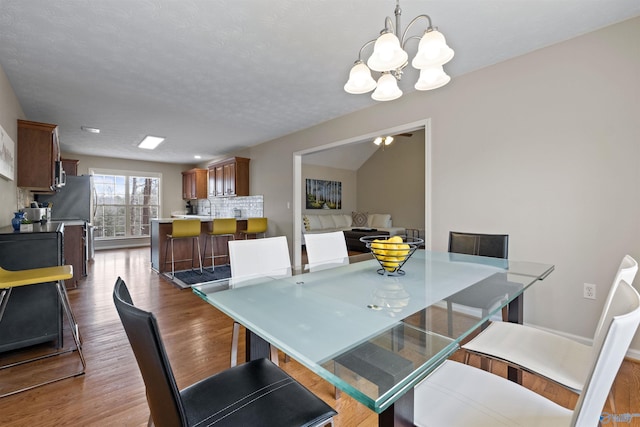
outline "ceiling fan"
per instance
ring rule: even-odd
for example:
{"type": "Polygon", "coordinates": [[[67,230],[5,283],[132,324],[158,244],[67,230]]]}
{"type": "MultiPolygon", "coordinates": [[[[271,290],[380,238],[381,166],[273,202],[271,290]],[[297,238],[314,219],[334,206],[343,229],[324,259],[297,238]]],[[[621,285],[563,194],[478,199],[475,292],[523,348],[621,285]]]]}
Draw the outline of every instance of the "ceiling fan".
{"type": "Polygon", "coordinates": [[[396,137],[410,137],[414,134],[410,133],[402,133],[394,136],[379,136],[374,139],[373,143],[377,145],[382,147],[384,150],[384,146],[391,144],[396,137]]]}

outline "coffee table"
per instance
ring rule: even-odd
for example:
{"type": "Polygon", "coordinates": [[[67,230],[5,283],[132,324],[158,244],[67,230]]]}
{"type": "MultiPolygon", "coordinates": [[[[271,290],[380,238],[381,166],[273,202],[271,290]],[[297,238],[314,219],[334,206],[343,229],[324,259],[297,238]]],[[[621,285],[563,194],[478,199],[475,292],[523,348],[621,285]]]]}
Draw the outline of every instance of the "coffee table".
{"type": "Polygon", "coordinates": [[[345,238],[348,251],[369,252],[369,250],[364,243],[359,240],[362,237],[380,235],[387,236],[390,234],[385,231],[378,231],[377,229],[365,228],[353,228],[355,229],[343,231],[345,238]]]}

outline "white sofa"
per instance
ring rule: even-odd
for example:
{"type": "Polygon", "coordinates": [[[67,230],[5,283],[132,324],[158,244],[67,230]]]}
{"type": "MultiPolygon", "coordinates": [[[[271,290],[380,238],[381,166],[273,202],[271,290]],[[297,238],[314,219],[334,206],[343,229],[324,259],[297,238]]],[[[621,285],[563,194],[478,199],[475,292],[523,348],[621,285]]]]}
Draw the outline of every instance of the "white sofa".
{"type": "Polygon", "coordinates": [[[351,215],[347,214],[334,214],[330,213],[324,214],[311,214],[307,213],[302,215],[302,242],[304,245],[304,234],[329,232],[350,230],[354,228],[372,228],[382,232],[387,232],[390,236],[397,235],[404,235],[406,231],[404,227],[394,227],[392,223],[392,219],[390,214],[363,213],[353,212],[351,215]],[[366,214],[366,223],[363,221],[366,214]]]}

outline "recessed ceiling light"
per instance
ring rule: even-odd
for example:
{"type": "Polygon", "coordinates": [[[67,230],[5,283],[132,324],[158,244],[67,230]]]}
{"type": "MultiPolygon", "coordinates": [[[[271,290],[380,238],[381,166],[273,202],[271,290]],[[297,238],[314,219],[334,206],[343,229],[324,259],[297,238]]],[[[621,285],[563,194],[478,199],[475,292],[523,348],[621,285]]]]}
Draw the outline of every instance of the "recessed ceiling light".
{"type": "Polygon", "coordinates": [[[166,139],[163,137],[149,136],[148,134],[138,145],[139,148],[152,150],[154,149],[161,143],[166,139]]]}
{"type": "Polygon", "coordinates": [[[100,133],[100,129],[98,128],[91,127],[85,126],[81,126],[81,130],[85,131],[86,132],[93,133],[97,134],[100,133]]]}
{"type": "Polygon", "coordinates": [[[201,159],[201,156],[199,155],[194,155],[194,158],[197,159],[201,159]]]}

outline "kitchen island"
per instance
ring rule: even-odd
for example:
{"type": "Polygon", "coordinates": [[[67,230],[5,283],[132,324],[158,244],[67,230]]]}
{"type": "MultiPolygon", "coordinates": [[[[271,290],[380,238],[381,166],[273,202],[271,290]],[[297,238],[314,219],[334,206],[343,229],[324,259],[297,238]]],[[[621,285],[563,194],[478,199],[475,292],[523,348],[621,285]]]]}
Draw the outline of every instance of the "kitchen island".
{"type": "MultiPolygon", "coordinates": [[[[46,342],[56,342],[58,347],[62,346],[62,309],[54,282],[13,288],[0,327],[0,352],[8,351],[46,342]]],[[[34,223],[32,231],[14,231],[12,226],[0,228],[0,266],[7,270],[19,270],[64,265],[63,243],[65,226],[60,222],[48,222],[44,224],[34,223]]]]}
{"type": "MultiPolygon", "coordinates": [[[[151,269],[157,272],[162,273],[171,271],[171,260],[170,253],[165,256],[167,239],[167,235],[171,233],[173,221],[183,218],[201,219],[200,249],[202,257],[203,267],[211,267],[211,246],[209,232],[211,228],[214,217],[198,215],[184,215],[179,218],[151,219],[151,269]],[[207,254],[204,253],[205,243],[207,241],[207,254]]],[[[180,239],[174,241],[175,271],[191,269],[191,258],[192,244],[190,239],[180,239]]],[[[227,238],[214,238],[215,254],[226,254],[228,251],[226,244],[227,238]]],[[[236,240],[242,238],[238,230],[246,229],[247,224],[247,217],[237,218],[236,240]]],[[[227,258],[216,258],[216,265],[228,263],[227,258]]],[[[198,265],[197,259],[195,259],[194,265],[198,265]]],[[[197,253],[193,255],[197,257],[197,253]]]]}

